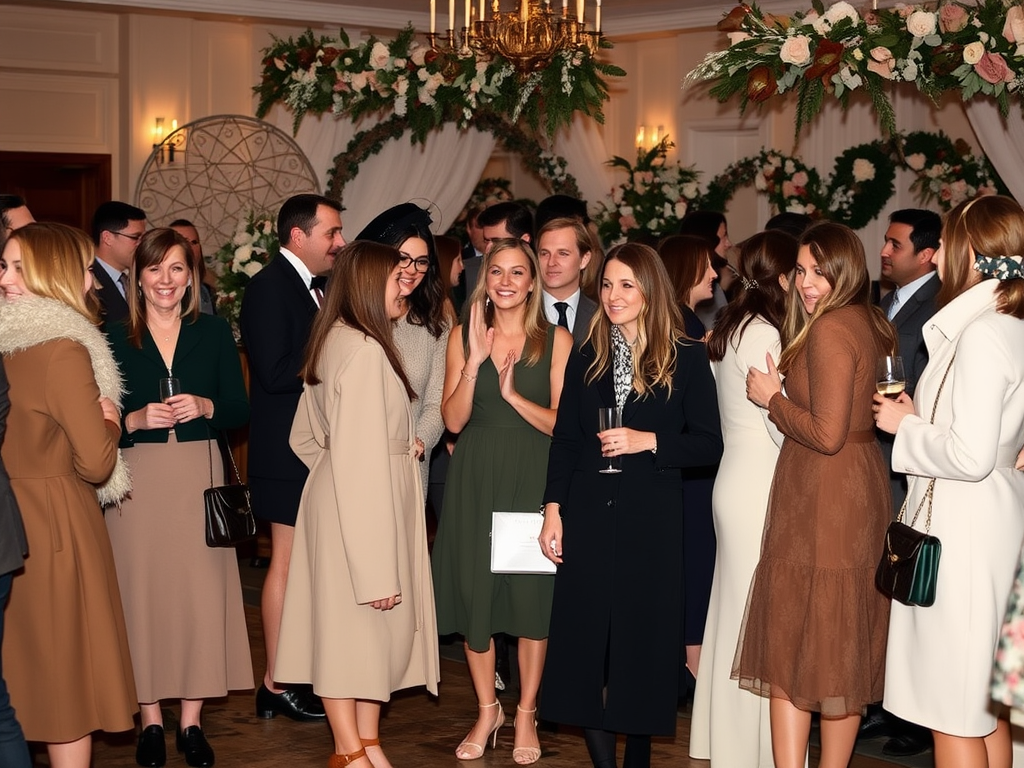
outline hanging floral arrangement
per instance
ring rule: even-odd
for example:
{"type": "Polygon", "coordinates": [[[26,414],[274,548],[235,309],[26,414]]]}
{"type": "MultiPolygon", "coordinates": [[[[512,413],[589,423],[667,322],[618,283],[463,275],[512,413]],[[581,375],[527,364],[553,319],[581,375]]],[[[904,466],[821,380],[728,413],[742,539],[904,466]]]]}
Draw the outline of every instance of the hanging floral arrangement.
{"type": "Polygon", "coordinates": [[[940,6],[900,4],[891,9],[859,11],[848,2],[836,2],[826,9],[820,0],[813,0],[814,11],[783,16],[762,12],[754,3],[737,5],[717,26],[729,35],[731,45],[726,50],[710,53],[686,78],[686,82],[710,81],[710,93],[723,102],[739,94],[742,110],[751,102],[758,104],[791,91],[797,94],[796,133],[818,113],[826,97],[835,98],[845,107],[851,92],[864,89],[870,96],[883,128],[891,135],[895,132],[895,115],[887,92],[890,82],[910,82],[932,99],[948,91],[957,92],[965,101],[980,95],[996,99],[1004,116],[1009,112],[1011,100],[1019,101],[1024,85],[1024,6],[1008,0],[980,0],[974,5],[948,1],[940,6]]]}
{"type": "Polygon", "coordinates": [[[222,246],[213,257],[219,267],[217,286],[217,313],[229,321],[236,339],[240,338],[238,322],[244,292],[251,279],[279,253],[280,247],[274,218],[268,214],[250,212],[240,218],[231,241],[222,246]]]}

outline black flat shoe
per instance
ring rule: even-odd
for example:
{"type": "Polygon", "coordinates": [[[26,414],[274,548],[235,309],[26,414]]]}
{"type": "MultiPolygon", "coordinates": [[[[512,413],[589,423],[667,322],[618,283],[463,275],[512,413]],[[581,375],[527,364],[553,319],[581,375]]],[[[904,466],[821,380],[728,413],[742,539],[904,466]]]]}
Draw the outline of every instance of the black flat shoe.
{"type": "Polygon", "coordinates": [[[326,717],[321,700],[309,688],[300,688],[288,689],[280,693],[274,693],[267,688],[265,684],[261,684],[256,695],[256,716],[265,719],[271,719],[279,713],[297,721],[323,721],[326,717]]]}
{"type": "Polygon", "coordinates": [[[139,736],[135,759],[137,764],[146,768],[160,768],[166,764],[166,751],[164,730],[162,726],[154,724],[143,729],[139,736]]]}
{"type": "Polygon", "coordinates": [[[932,739],[931,734],[928,730],[915,727],[913,730],[908,729],[904,732],[894,736],[884,743],[882,753],[887,756],[896,757],[907,757],[923,753],[932,747],[932,739]]]}
{"type": "Polygon", "coordinates": [[[891,736],[897,721],[879,705],[867,705],[867,712],[861,721],[858,732],[858,739],[872,739],[884,736],[891,736]]]}
{"type": "Polygon", "coordinates": [[[214,752],[207,741],[204,733],[200,726],[188,726],[184,731],[178,730],[176,736],[177,751],[184,754],[186,763],[193,768],[208,768],[214,765],[214,752]]]}

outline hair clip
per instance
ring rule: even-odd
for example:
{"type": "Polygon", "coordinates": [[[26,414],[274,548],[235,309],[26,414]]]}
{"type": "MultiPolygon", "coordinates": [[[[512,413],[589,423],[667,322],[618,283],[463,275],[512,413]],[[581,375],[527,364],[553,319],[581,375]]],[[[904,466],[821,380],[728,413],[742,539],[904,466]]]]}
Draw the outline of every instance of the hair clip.
{"type": "Polygon", "coordinates": [[[758,290],[759,286],[756,280],[747,278],[743,276],[740,276],[740,279],[745,290],[758,290]]]}

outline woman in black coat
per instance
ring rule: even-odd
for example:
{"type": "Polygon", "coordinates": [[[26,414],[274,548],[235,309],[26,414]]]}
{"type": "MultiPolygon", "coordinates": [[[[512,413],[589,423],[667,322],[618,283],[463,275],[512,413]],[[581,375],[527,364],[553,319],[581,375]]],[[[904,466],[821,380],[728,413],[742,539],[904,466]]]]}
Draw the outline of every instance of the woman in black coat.
{"type": "Polygon", "coordinates": [[[715,386],[703,344],[684,338],[681,319],[663,263],[652,248],[631,242],[610,251],[602,270],[601,299],[603,309],[580,353],[570,358],[550,451],[541,546],[547,556],[558,564],[548,653],[543,680],[542,716],[553,721],[582,726],[595,768],[614,768],[616,733],[628,734],[624,766],[635,768],[650,765],[650,736],[675,733],[682,599],[682,483],[680,467],[714,465],[723,452],[715,386]],[[623,427],[598,432],[598,408],[619,407],[623,427]],[[621,457],[621,474],[600,473],[615,456],[621,457]]]}

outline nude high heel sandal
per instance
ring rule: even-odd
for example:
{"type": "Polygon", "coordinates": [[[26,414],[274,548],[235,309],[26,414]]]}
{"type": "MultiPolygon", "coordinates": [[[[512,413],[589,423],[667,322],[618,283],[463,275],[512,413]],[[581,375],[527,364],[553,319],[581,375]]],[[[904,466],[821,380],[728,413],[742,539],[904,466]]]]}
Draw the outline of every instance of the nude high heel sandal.
{"type": "MultiPolygon", "coordinates": [[[[512,754],[514,762],[519,765],[530,765],[538,761],[541,755],[541,748],[531,746],[529,747],[514,747],[512,754]]],[[[536,708],[529,710],[523,709],[517,705],[517,713],[533,715],[537,712],[536,708]]],[[[534,727],[538,722],[534,720],[534,727]]]]}
{"type": "Polygon", "coordinates": [[[498,731],[505,721],[504,711],[501,707],[499,701],[495,700],[492,704],[484,705],[478,705],[479,709],[484,710],[496,707],[498,713],[491,731],[487,735],[484,740],[484,745],[476,744],[465,739],[457,748],[455,752],[457,759],[464,761],[470,761],[480,759],[483,755],[488,738],[494,750],[498,731]]]}

